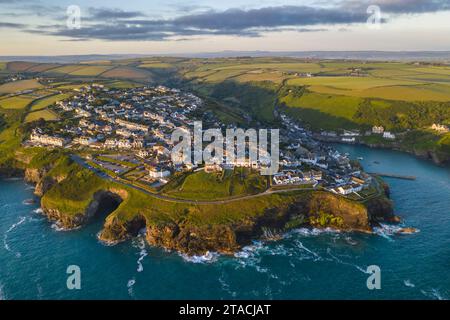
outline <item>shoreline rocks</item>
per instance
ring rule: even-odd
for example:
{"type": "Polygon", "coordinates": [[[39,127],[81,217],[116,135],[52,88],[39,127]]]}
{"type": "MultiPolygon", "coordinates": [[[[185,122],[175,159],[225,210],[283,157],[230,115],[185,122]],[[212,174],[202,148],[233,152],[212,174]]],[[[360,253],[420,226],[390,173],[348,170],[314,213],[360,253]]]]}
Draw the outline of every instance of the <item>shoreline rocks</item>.
{"type": "MultiPolygon", "coordinates": [[[[232,254],[253,241],[263,238],[268,234],[279,234],[298,227],[310,227],[323,229],[330,228],[338,230],[370,233],[374,224],[381,222],[398,222],[393,212],[392,202],[388,198],[383,196],[370,200],[366,205],[323,191],[313,191],[298,197],[294,202],[289,205],[267,208],[263,214],[258,216],[248,216],[241,220],[209,225],[196,224],[180,221],[150,222],[144,214],[137,212],[131,212],[128,220],[120,219],[114,212],[118,205],[127,198],[127,191],[118,187],[117,189],[103,190],[96,192],[83,211],[70,214],[63,212],[49,204],[41,203],[42,210],[49,220],[56,221],[59,226],[65,230],[73,230],[81,227],[88,223],[106,206],[110,206],[111,210],[98,237],[103,242],[110,245],[125,241],[138,235],[142,229],[146,228],[146,240],[151,246],[156,246],[190,255],[200,255],[206,252],[217,252],[225,254],[232,254]]],[[[52,186],[62,181],[64,177],[58,178],[48,176],[48,169],[25,169],[24,176],[26,180],[36,184],[36,194],[44,196],[52,186]]],[[[388,188],[384,189],[388,195],[388,188]]]]}

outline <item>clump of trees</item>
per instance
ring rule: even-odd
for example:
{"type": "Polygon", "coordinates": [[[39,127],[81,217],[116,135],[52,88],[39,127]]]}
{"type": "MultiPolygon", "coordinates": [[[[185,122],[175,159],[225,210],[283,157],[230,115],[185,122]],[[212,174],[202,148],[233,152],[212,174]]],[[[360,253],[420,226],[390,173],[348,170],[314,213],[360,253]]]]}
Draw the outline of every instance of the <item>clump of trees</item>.
{"type": "Polygon", "coordinates": [[[387,107],[381,107],[374,105],[370,99],[366,99],[359,107],[354,116],[355,121],[362,124],[373,125],[382,125],[389,129],[416,129],[426,127],[436,123],[450,123],[450,102],[404,102],[406,101],[386,102],[391,105],[387,107]]]}

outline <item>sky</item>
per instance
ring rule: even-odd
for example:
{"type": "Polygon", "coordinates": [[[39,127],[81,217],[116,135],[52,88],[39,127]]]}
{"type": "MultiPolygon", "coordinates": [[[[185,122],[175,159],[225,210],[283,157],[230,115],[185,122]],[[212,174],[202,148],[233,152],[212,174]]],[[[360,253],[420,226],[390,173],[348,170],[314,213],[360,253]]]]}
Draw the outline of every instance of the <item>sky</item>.
{"type": "Polygon", "coordinates": [[[343,51],[376,50],[385,51],[450,50],[450,0],[239,0],[216,1],[208,0],[95,0],[0,0],[0,55],[68,55],[91,54],[171,54],[214,52],[229,50],[240,51],[343,51]]]}

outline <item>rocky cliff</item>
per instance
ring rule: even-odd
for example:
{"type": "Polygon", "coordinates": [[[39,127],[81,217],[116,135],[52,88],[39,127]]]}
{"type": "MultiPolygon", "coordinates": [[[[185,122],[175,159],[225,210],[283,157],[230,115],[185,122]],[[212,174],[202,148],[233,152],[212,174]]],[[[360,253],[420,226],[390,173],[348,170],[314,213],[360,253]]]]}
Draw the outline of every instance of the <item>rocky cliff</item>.
{"type": "Polygon", "coordinates": [[[144,215],[138,215],[128,221],[123,221],[115,217],[108,219],[100,236],[101,240],[111,243],[125,240],[136,235],[138,231],[146,227],[146,239],[150,245],[156,246],[189,254],[203,254],[208,251],[214,251],[224,253],[233,253],[243,246],[250,244],[252,240],[262,238],[267,230],[271,230],[271,234],[281,233],[293,228],[301,226],[311,226],[319,228],[332,228],[349,231],[371,232],[373,224],[383,221],[393,221],[394,216],[391,202],[383,197],[373,199],[368,206],[352,201],[330,193],[322,192],[312,192],[309,197],[304,197],[288,206],[267,209],[263,215],[229,223],[213,225],[199,225],[183,222],[172,221],[157,224],[147,221],[144,215]]]}
{"type": "MultiPolygon", "coordinates": [[[[261,213],[256,215],[250,214],[242,216],[238,219],[229,219],[211,223],[193,222],[180,216],[164,214],[164,205],[145,209],[140,206],[131,206],[125,201],[128,197],[128,191],[117,186],[109,186],[105,188],[96,188],[88,199],[82,199],[83,205],[71,213],[65,211],[65,202],[70,200],[51,197],[50,201],[41,201],[42,209],[48,218],[57,222],[61,228],[70,229],[81,227],[99,214],[108,215],[99,239],[111,244],[123,241],[135,236],[145,228],[147,241],[151,245],[190,254],[202,254],[208,251],[231,253],[248,244],[253,240],[276,234],[280,234],[290,229],[302,226],[310,226],[320,228],[332,228],[349,231],[371,232],[373,226],[382,221],[396,222],[391,202],[386,196],[380,196],[363,204],[328,192],[320,191],[303,191],[289,197],[289,201],[275,205],[269,202],[261,213]],[[119,218],[114,212],[120,205],[122,214],[119,218]],[[155,215],[161,218],[155,220],[155,215]]],[[[49,169],[26,169],[25,179],[36,184],[36,193],[45,197],[53,187],[58,188],[67,183],[64,176],[55,177],[48,174],[49,169]]],[[[178,204],[187,210],[200,205],[178,204]]],[[[211,215],[215,214],[214,205],[210,207],[211,215]]],[[[70,184],[79,183],[79,180],[72,180],[70,184]]],[[[388,194],[388,186],[384,185],[386,194],[388,194]]],[[[234,207],[238,211],[240,205],[234,207]]]]}

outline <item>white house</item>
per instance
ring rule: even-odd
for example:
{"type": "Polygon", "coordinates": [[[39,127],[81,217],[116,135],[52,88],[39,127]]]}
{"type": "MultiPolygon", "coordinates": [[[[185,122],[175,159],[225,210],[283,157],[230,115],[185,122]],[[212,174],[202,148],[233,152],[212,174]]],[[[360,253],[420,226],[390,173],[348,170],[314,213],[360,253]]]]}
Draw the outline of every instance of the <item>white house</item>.
{"type": "Polygon", "coordinates": [[[384,132],[384,127],[380,126],[374,126],[372,129],[372,133],[377,134],[383,134],[384,132]]]}
{"type": "Polygon", "coordinates": [[[161,179],[169,177],[171,175],[170,171],[161,169],[154,167],[150,167],[149,170],[149,176],[152,178],[157,179],[161,179]]]}
{"type": "Polygon", "coordinates": [[[395,140],[396,138],[395,134],[390,133],[392,132],[386,131],[383,134],[383,138],[391,140],[395,140]]]}

